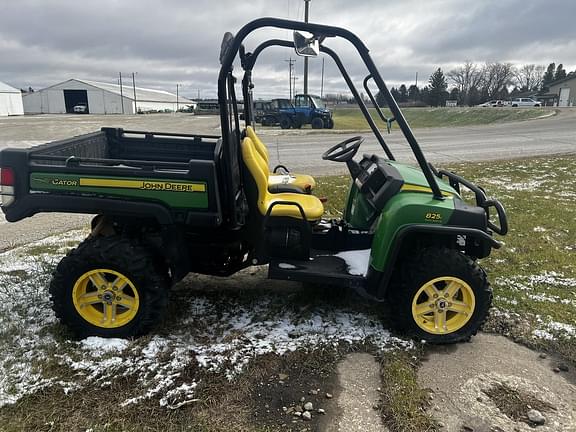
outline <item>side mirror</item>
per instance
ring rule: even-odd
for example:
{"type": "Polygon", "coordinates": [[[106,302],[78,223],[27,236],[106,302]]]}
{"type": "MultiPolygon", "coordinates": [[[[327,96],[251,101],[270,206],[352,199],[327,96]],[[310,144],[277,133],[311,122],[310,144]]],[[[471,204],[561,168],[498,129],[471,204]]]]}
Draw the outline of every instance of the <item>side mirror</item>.
{"type": "Polygon", "coordinates": [[[307,57],[313,57],[318,56],[320,50],[319,47],[319,41],[312,35],[309,37],[295,30],[293,35],[294,39],[294,44],[295,50],[297,55],[307,57]]]}

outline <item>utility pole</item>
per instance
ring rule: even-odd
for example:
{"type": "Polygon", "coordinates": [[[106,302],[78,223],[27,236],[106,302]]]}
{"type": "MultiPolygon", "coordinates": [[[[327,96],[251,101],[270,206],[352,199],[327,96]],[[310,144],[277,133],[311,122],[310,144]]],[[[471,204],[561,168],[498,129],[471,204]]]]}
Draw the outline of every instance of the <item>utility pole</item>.
{"type": "Polygon", "coordinates": [[[134,103],[134,113],[136,114],[138,113],[137,104],[136,90],[135,81],[135,72],[132,72],[133,89],[134,103]]]}
{"type": "Polygon", "coordinates": [[[288,60],[283,60],[286,62],[288,62],[289,66],[289,98],[291,102],[292,100],[292,73],[294,65],[296,61],[290,57],[288,60]]]}
{"type": "Polygon", "coordinates": [[[125,114],[124,105],[123,92],[122,79],[122,75],[120,71],[119,74],[119,82],[120,88],[121,98],[122,114],[125,114]]]}
{"type": "Polygon", "coordinates": [[[200,98],[200,90],[198,87],[197,92],[197,99],[199,102],[200,98]]]}
{"type": "Polygon", "coordinates": [[[179,109],[179,88],[180,84],[176,84],[176,110],[175,112],[177,113],[179,109]]]}
{"type": "MultiPolygon", "coordinates": [[[[292,78],[293,88],[293,93],[295,97],[296,94],[296,80],[299,79],[298,77],[294,75],[292,78]]],[[[293,102],[293,100],[290,101],[293,102]]]]}
{"type": "Polygon", "coordinates": [[[413,93],[415,94],[414,98],[414,102],[416,102],[418,86],[418,71],[416,72],[415,81],[415,85],[416,91],[413,93]]]}
{"type": "MultiPolygon", "coordinates": [[[[304,86],[303,90],[304,94],[308,95],[308,57],[304,57],[304,86]]],[[[304,0],[305,4],[305,14],[304,19],[305,23],[308,23],[309,17],[309,6],[310,0],[304,0]]]]}
{"type": "Polygon", "coordinates": [[[321,87],[320,98],[323,99],[323,95],[324,77],[324,73],[325,59],[323,56],[322,61],[321,78],[321,87]]]}

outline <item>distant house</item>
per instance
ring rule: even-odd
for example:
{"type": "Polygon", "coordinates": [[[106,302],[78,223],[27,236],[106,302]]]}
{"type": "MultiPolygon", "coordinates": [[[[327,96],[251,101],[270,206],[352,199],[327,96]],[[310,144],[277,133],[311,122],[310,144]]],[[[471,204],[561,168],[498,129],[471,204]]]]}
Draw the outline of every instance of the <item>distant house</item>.
{"type": "Polygon", "coordinates": [[[556,94],[558,99],[557,106],[561,107],[576,106],[576,72],[571,72],[566,78],[559,80],[553,82],[548,85],[549,93],[556,94]]]}
{"type": "Polygon", "coordinates": [[[184,97],[165,91],[142,88],[129,85],[121,85],[110,83],[105,83],[87,80],[71,79],[64,82],[27,94],[23,98],[24,112],[28,114],[48,113],[52,114],[81,112],[95,114],[134,114],[138,112],[151,112],[174,111],[188,107],[195,108],[195,102],[184,97]]]}
{"type": "Polygon", "coordinates": [[[0,81],[0,116],[24,115],[22,96],[21,91],[6,84],[0,81]]]}

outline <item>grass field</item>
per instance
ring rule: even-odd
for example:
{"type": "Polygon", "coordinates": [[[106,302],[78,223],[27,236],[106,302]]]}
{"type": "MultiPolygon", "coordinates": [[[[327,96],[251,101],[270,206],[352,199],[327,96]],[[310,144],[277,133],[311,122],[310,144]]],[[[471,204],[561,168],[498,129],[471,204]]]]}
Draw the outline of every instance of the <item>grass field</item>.
{"type": "MultiPolygon", "coordinates": [[[[532,119],[550,113],[550,110],[539,108],[485,108],[474,107],[470,108],[405,108],[401,110],[412,128],[463,126],[490,124],[532,119]]],[[[355,108],[339,108],[334,110],[335,130],[356,130],[369,129],[368,125],[359,109],[355,108]]],[[[379,118],[374,109],[370,109],[374,120],[379,118]]],[[[387,109],[383,109],[385,116],[390,117],[391,113],[387,109]]],[[[377,125],[383,125],[382,121],[377,121],[377,125]]],[[[397,128],[396,122],[392,126],[397,128]]]]}
{"type": "MultiPolygon", "coordinates": [[[[150,335],[136,340],[71,339],[52,314],[46,288],[52,269],[61,256],[87,234],[74,231],[0,254],[0,431],[40,430],[51,431],[85,430],[100,431],[249,431],[322,430],[323,416],[317,414],[309,424],[288,413],[304,397],[326,410],[327,418],[337,410],[334,400],[323,398],[324,392],[336,392],[335,367],[343,353],[362,349],[380,357],[382,368],[382,414],[391,430],[432,430],[435,422],[424,409],[428,396],[415,381],[420,346],[388,332],[389,319],[377,305],[361,300],[349,293],[266,281],[264,268],[248,270],[230,279],[193,277],[172,293],[169,319],[150,335]],[[309,389],[320,389],[319,396],[310,396],[309,389]]],[[[576,360],[576,179],[576,156],[567,156],[445,166],[482,186],[506,206],[511,227],[503,248],[482,261],[494,288],[494,308],[485,329],[512,337],[529,345],[560,354],[575,364],[576,360]]],[[[331,216],[340,216],[349,182],[348,176],[318,178],[318,195],[330,197],[326,207],[331,216]]]]}

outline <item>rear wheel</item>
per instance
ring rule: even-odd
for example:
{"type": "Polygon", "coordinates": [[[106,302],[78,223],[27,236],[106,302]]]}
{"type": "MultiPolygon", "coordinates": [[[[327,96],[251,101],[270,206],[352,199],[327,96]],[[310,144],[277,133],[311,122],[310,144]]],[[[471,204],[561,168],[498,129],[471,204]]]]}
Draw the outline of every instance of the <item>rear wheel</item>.
{"type": "Polygon", "coordinates": [[[467,340],[478,331],[485,320],[491,305],[492,293],[484,271],[475,261],[457,251],[444,248],[432,248],[424,250],[412,258],[404,262],[396,284],[390,288],[389,299],[396,323],[401,329],[413,337],[437,344],[452,343],[467,340]]]}
{"type": "Polygon", "coordinates": [[[166,308],[168,300],[168,278],[159,267],[153,255],[141,246],[132,243],[127,239],[114,236],[87,239],[59,262],[50,285],[50,293],[56,317],[79,337],[95,336],[108,337],[130,337],[144,334],[160,320],[166,308]]]}
{"type": "Polygon", "coordinates": [[[279,123],[281,128],[284,129],[288,129],[291,127],[292,123],[289,117],[285,116],[283,116],[282,118],[281,116],[279,123]]]}
{"type": "Polygon", "coordinates": [[[321,129],[324,127],[324,123],[322,119],[320,117],[316,117],[312,119],[311,124],[312,128],[315,129],[321,129]]]}

